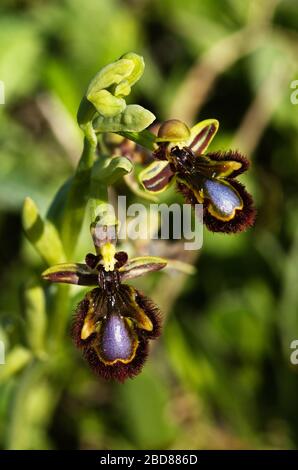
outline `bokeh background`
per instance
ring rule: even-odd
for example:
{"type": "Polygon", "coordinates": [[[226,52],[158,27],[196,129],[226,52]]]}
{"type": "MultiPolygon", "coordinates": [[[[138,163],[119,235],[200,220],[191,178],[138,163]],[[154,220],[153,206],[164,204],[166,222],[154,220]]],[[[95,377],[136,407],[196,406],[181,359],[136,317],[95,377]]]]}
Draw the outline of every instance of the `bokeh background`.
{"type": "MultiPolygon", "coordinates": [[[[291,102],[291,82],[298,78],[298,3],[294,0],[203,0],[2,0],[0,8],[0,78],[6,85],[6,104],[0,106],[0,335],[6,346],[6,365],[0,365],[0,444],[2,448],[21,449],[201,449],[296,448],[298,444],[298,367],[290,364],[291,342],[298,338],[298,106],[291,102]],[[214,149],[236,148],[252,157],[252,171],[242,179],[254,195],[258,209],[257,224],[249,233],[233,236],[204,233],[204,245],[198,256],[194,253],[188,256],[198,269],[194,276],[167,274],[152,275],[137,284],[161,306],[165,319],[164,332],[141,375],[123,385],[103,382],[95,378],[74,348],[66,332],[56,356],[45,359],[31,356],[24,302],[24,287],[32,277],[38,279],[45,266],[22,234],[20,211],[24,198],[30,195],[44,213],[59,186],[73,171],[81,151],[82,137],[75,118],[79,102],[90,79],[98,69],[128,51],[134,51],[145,56],[146,73],[134,89],[133,100],[152,110],[159,119],[180,118],[191,124],[210,116],[220,120],[220,130],[212,145],[214,149]]],[[[171,245],[163,248],[183,259],[179,246],[171,245]]],[[[74,289],[72,300],[73,306],[83,294],[74,289]]],[[[135,246],[136,250],[153,252],[154,246],[135,246]]],[[[88,232],[83,232],[81,245],[90,243],[88,232]]],[[[50,320],[51,307],[40,302],[50,320]]]]}

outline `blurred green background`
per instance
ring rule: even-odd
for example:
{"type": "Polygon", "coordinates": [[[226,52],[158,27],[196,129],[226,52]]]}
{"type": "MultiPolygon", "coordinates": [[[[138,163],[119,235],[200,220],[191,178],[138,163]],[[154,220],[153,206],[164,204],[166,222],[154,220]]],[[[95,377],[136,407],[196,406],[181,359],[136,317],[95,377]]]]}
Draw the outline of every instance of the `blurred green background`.
{"type": "MultiPolygon", "coordinates": [[[[5,342],[7,365],[0,365],[0,447],[16,449],[150,449],[195,449],[296,448],[298,444],[298,366],[290,365],[291,342],[298,338],[298,106],[291,102],[291,82],[298,78],[298,3],[293,0],[203,0],[2,0],[0,8],[0,79],[5,83],[6,103],[0,106],[0,229],[1,233],[0,338],[5,342]],[[45,267],[22,235],[20,211],[24,197],[31,196],[44,213],[59,186],[71,173],[80,155],[82,139],[75,117],[78,105],[88,83],[98,69],[129,50],[145,56],[146,73],[134,89],[133,100],[153,111],[159,119],[180,118],[191,124],[206,118],[218,118],[221,126],[211,148],[222,149],[236,148],[252,157],[252,171],[243,179],[254,196],[259,210],[256,226],[247,233],[235,236],[204,234],[204,246],[197,258],[194,252],[186,256],[197,265],[197,274],[191,277],[169,274],[151,275],[137,284],[161,306],[165,317],[164,332],[140,376],[122,385],[97,380],[74,348],[67,333],[56,356],[48,359],[46,373],[36,365],[37,359],[31,356],[24,305],[24,285],[35,275],[37,280],[45,267]]],[[[83,292],[73,289],[73,306],[81,297],[83,292]]],[[[90,235],[85,231],[81,245],[90,244],[90,235]]],[[[172,245],[163,249],[177,251],[181,260],[185,255],[172,245]]],[[[45,305],[47,316],[51,318],[51,305],[45,305]]],[[[141,246],[141,250],[152,252],[153,246],[141,246]]],[[[78,250],[77,261],[84,254],[78,250]]]]}

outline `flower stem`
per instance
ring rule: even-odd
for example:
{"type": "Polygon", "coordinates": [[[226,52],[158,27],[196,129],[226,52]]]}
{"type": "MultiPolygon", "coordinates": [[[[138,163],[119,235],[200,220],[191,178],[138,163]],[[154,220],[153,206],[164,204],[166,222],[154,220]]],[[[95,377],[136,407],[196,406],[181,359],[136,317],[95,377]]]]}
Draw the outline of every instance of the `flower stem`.
{"type": "Polygon", "coordinates": [[[92,137],[92,133],[87,133],[84,140],[84,145],[82,155],[75,174],[73,178],[67,198],[61,230],[61,237],[67,258],[70,259],[75,249],[82,225],[84,214],[89,193],[89,187],[91,171],[94,162],[97,143],[92,137]]]}

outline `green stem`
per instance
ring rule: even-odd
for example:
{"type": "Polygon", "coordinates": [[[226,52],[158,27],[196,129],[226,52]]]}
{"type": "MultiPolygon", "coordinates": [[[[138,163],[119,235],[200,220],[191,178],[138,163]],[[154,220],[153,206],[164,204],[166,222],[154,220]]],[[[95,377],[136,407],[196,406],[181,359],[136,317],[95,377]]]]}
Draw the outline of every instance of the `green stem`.
{"type": "Polygon", "coordinates": [[[109,200],[108,199],[108,187],[101,182],[91,177],[90,186],[90,193],[89,204],[91,219],[91,223],[96,219],[97,215],[101,214],[106,211],[109,200]]]}
{"type": "Polygon", "coordinates": [[[94,162],[97,143],[97,138],[95,142],[92,137],[92,133],[88,127],[84,141],[84,145],[82,155],[75,174],[73,178],[67,198],[61,229],[61,239],[62,239],[67,259],[70,259],[75,249],[82,225],[86,206],[88,199],[91,170],[94,162]]]}
{"type": "Polygon", "coordinates": [[[95,153],[97,144],[97,138],[95,142],[93,139],[92,131],[90,130],[90,126],[86,126],[85,130],[86,132],[84,140],[83,151],[77,167],[76,174],[77,175],[86,170],[90,170],[91,169],[94,162],[95,153]]]}

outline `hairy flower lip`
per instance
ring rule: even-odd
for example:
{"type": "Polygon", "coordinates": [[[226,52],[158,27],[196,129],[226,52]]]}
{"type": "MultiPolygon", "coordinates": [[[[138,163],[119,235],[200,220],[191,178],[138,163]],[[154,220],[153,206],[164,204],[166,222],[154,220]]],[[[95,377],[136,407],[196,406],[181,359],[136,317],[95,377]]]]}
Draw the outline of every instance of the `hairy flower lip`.
{"type": "Polygon", "coordinates": [[[100,320],[96,320],[94,324],[96,326],[92,332],[86,339],[82,339],[82,331],[89,315],[96,310],[96,305],[107,305],[103,299],[104,304],[98,299],[102,299],[103,291],[99,288],[94,289],[86,294],[85,298],[78,304],[71,331],[71,335],[76,346],[82,350],[84,358],[86,359],[95,374],[105,379],[114,379],[120,382],[124,382],[128,378],[132,378],[140,372],[148,355],[148,346],[149,340],[156,339],[160,334],[160,314],[158,308],[152,301],[137,290],[130,286],[123,284],[121,288],[130,296],[133,295],[138,308],[142,310],[150,320],[151,324],[151,331],[138,327],[135,318],[133,311],[131,311],[131,317],[125,317],[131,321],[126,325],[131,329],[131,334],[133,339],[133,343],[131,355],[126,359],[117,358],[112,361],[107,361],[102,351],[102,344],[101,327],[98,327],[100,320]]]}
{"type": "MultiPolygon", "coordinates": [[[[203,211],[203,219],[204,223],[209,230],[213,232],[230,233],[239,233],[244,231],[254,225],[256,218],[256,210],[253,205],[253,200],[250,194],[245,189],[244,185],[236,180],[232,179],[228,182],[239,192],[243,201],[243,209],[236,211],[234,218],[228,221],[224,221],[217,218],[208,210],[208,202],[203,203],[204,208],[203,211]]],[[[184,195],[185,198],[188,203],[194,206],[198,201],[192,190],[180,181],[177,185],[177,190],[184,195]]]]}
{"type": "Polygon", "coordinates": [[[256,214],[252,198],[242,184],[234,179],[250,168],[250,161],[237,150],[206,152],[209,145],[218,130],[218,121],[212,119],[203,121],[192,128],[189,140],[185,142],[178,142],[174,139],[166,142],[167,136],[175,135],[176,128],[182,136],[183,126],[175,121],[165,122],[162,141],[153,153],[155,161],[140,173],[140,182],[148,192],[159,193],[167,189],[175,177],[177,190],[185,196],[187,202],[193,205],[204,203],[203,221],[209,230],[230,233],[235,233],[243,231],[252,226],[255,220],[256,214]]]}
{"type": "Polygon", "coordinates": [[[149,340],[157,338],[160,333],[160,314],[156,305],[133,287],[122,283],[122,281],[163,269],[167,263],[165,259],[157,257],[146,256],[129,259],[125,251],[115,252],[115,246],[107,239],[105,244],[101,245],[99,254],[88,253],[85,258],[85,263],[65,263],[48,268],[42,275],[45,280],[56,282],[84,285],[96,285],[97,287],[86,294],[82,301],[78,304],[71,331],[71,335],[77,347],[82,350],[83,354],[96,374],[107,379],[115,379],[122,382],[127,378],[133,377],[139,373],[147,357],[149,340]]]}

